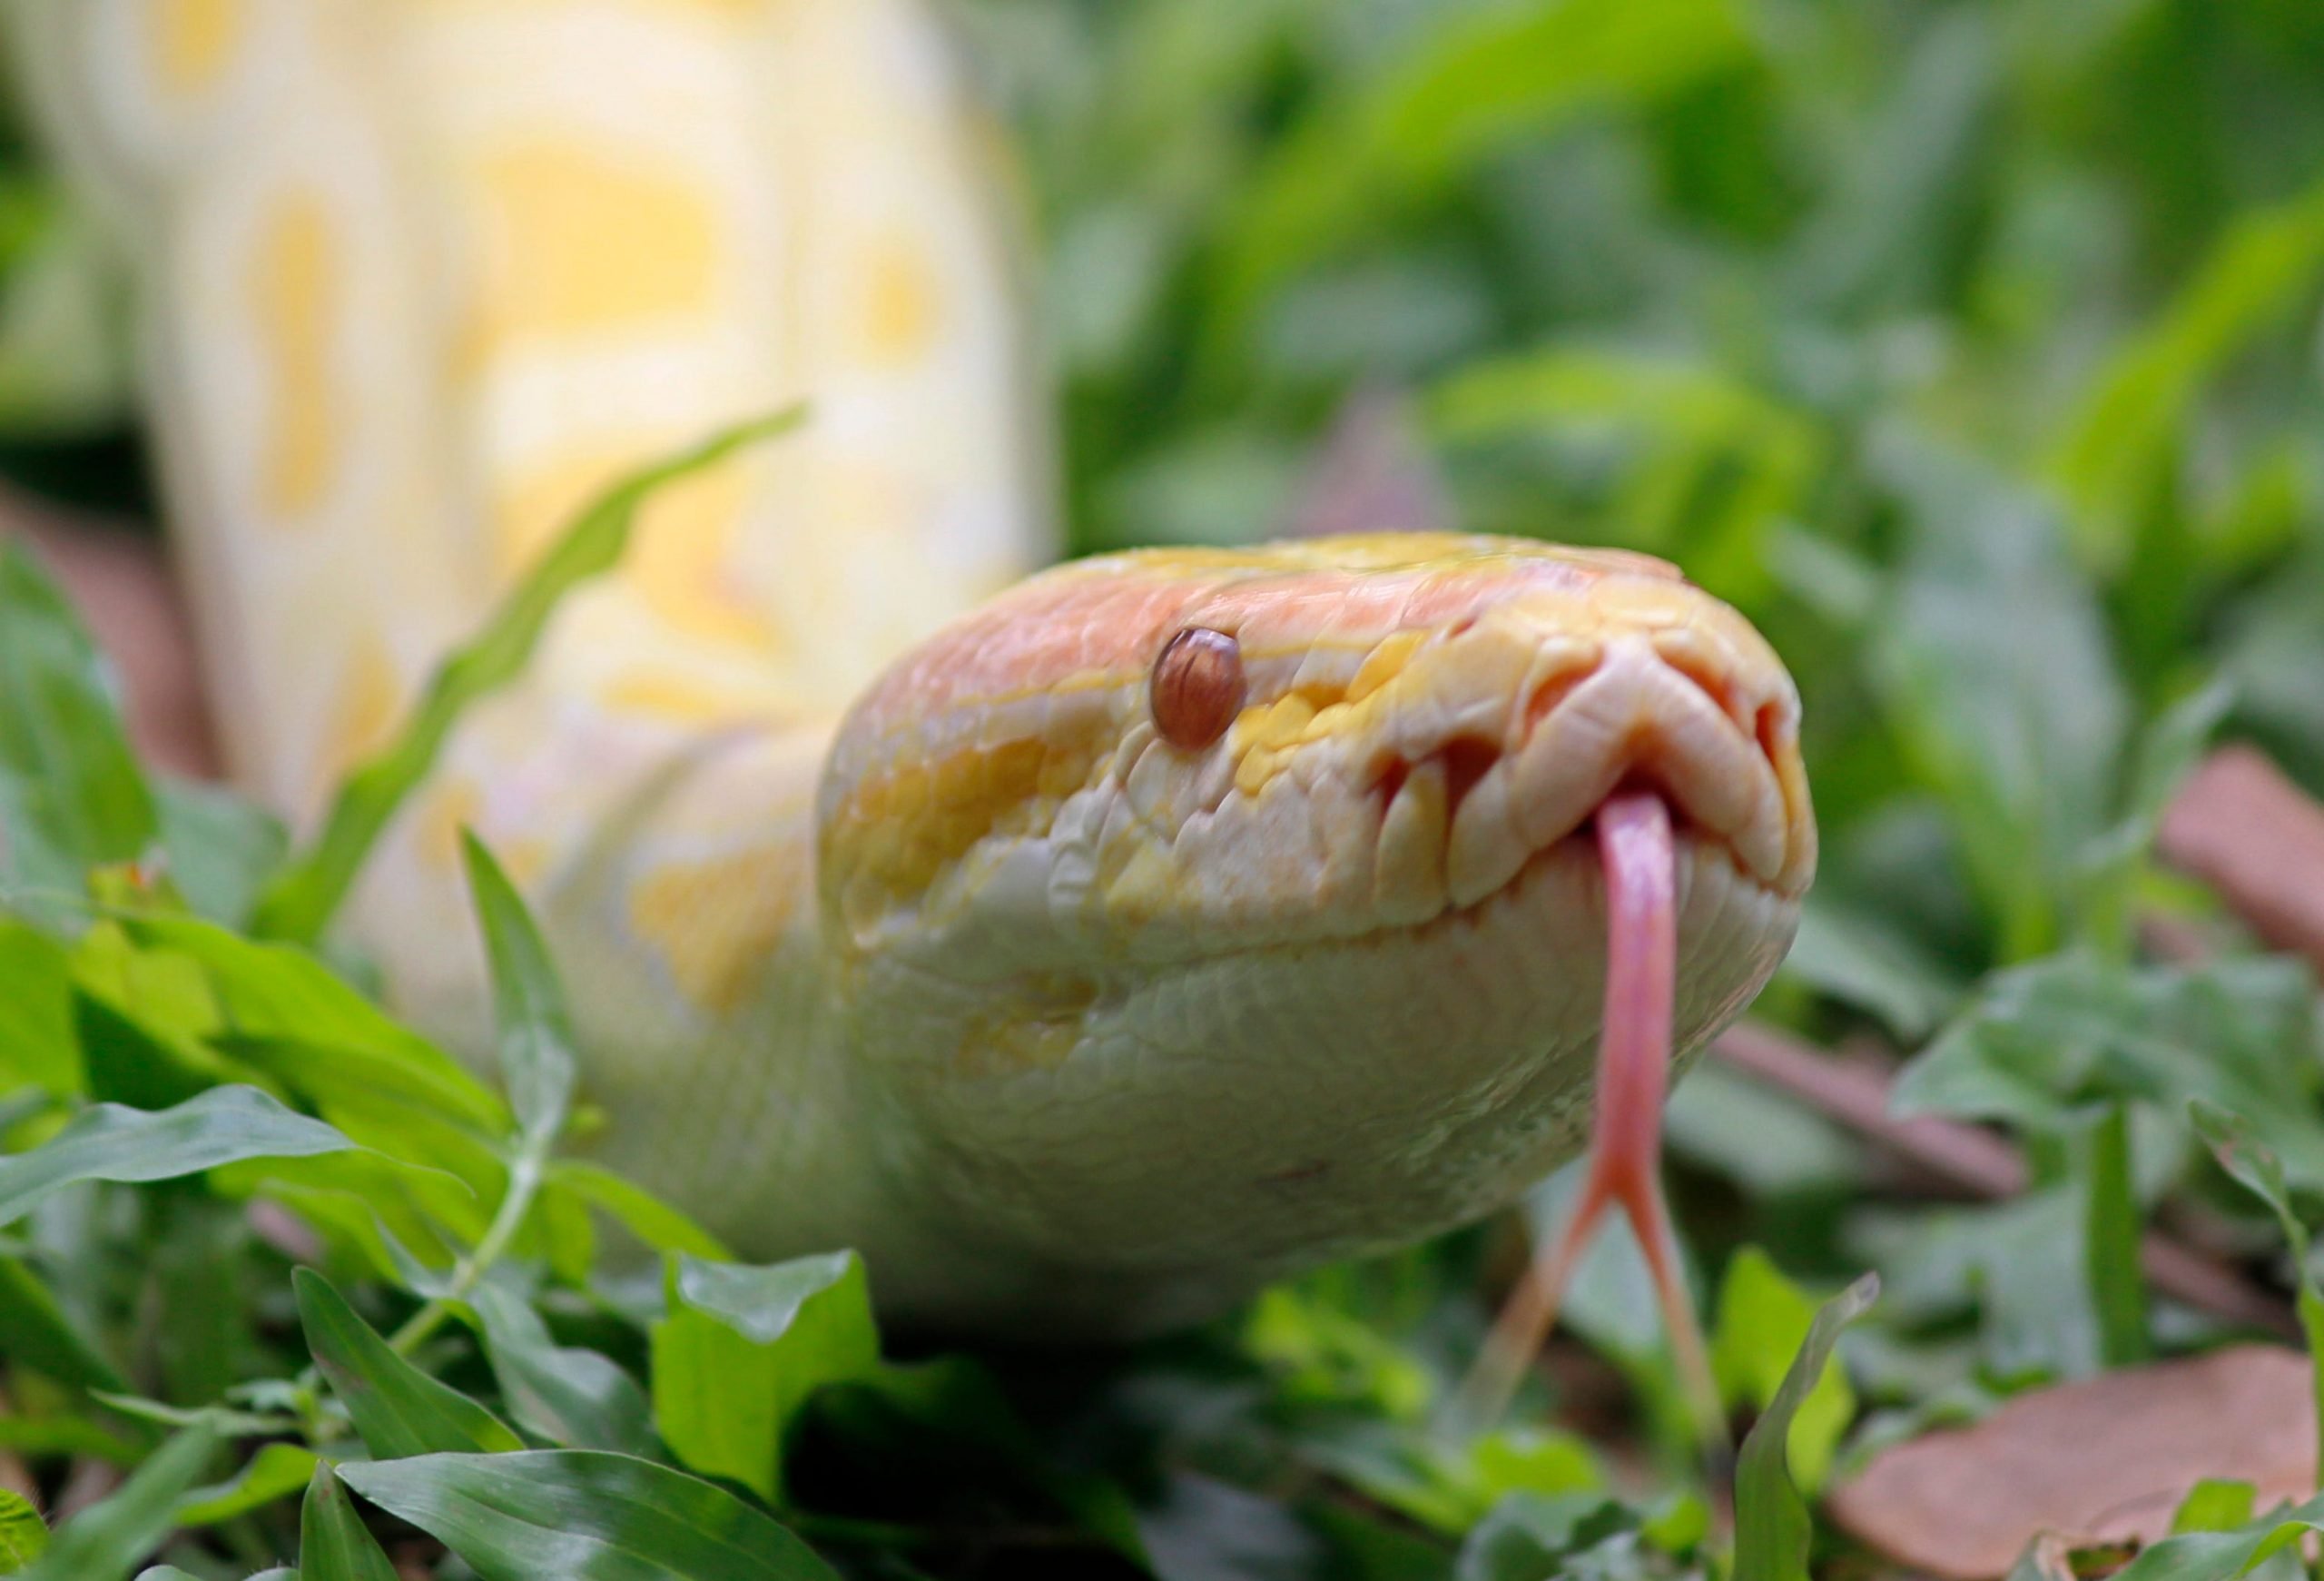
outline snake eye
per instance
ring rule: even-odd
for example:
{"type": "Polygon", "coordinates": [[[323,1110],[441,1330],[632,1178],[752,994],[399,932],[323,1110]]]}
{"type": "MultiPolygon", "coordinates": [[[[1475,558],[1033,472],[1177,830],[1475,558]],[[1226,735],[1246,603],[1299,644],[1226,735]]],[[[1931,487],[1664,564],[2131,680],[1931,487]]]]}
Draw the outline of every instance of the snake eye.
{"type": "Polygon", "coordinates": [[[1229,635],[1206,627],[1191,627],[1179,631],[1162,650],[1152,670],[1149,704],[1158,731],[1172,745],[1189,752],[1208,746],[1224,734],[1243,706],[1246,687],[1238,642],[1229,635]]]}

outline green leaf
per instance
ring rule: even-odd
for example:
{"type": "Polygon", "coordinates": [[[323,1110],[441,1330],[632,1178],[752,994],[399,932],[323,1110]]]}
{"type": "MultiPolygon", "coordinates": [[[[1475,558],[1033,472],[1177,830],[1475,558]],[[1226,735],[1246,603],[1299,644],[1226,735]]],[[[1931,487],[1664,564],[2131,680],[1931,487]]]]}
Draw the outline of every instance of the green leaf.
{"type": "Polygon", "coordinates": [[[406,1361],[348,1305],[329,1281],[311,1270],[300,1269],[293,1275],[302,1329],[316,1363],[345,1406],[359,1435],[375,1457],[389,1459],[442,1451],[509,1452],[524,1448],[518,1437],[483,1407],[406,1361]]]}
{"type": "Polygon", "coordinates": [[[0,1082],[12,1090],[32,1085],[57,1096],[77,1095],[83,1088],[82,1063],[74,1032],[68,954],[62,945],[28,924],[0,917],[0,1082]]]}
{"type": "Polygon", "coordinates": [[[487,1456],[435,1455],[392,1462],[341,1466],[339,1477],[364,1497],[436,1537],[487,1581],[837,1581],[837,1574],[792,1533],[730,1493],[685,1474],[643,1460],[599,1452],[567,1450],[487,1456]]]}
{"type": "Polygon", "coordinates": [[[657,1252],[680,1253],[708,1261],[731,1261],[731,1254],[724,1244],[683,1212],[626,1180],[585,1160],[557,1160],[550,1165],[547,1183],[552,1190],[563,1190],[611,1216],[633,1235],[657,1252]]]}
{"type": "Polygon", "coordinates": [[[143,858],[160,833],[155,803],[121,723],[113,680],[62,592],[22,547],[0,544],[0,852],[5,852],[7,873],[19,884],[81,893],[88,869],[143,858]]]}
{"type": "Polygon", "coordinates": [[[88,1181],[141,1183],[196,1174],[236,1161],[271,1157],[307,1157],[349,1150],[356,1144],[328,1124],[292,1112],[254,1088],[227,1087],[212,1090],[172,1109],[154,1112],[101,1104],[83,1112],[44,1144],[30,1151],[0,1159],[0,1224],[14,1222],[48,1195],[66,1186],[88,1181]]]}
{"type": "Polygon", "coordinates": [[[486,1283],[471,1299],[483,1327],[489,1358],[510,1414],[526,1429],[561,1447],[610,1450],[648,1458],[659,1457],[649,1404],[643,1390],[616,1363],[596,1351],[556,1347],[544,1323],[529,1303],[497,1283],[486,1283]]]}
{"type": "Polygon", "coordinates": [[[2255,1515],[2256,1487],[2249,1482],[2206,1479],[2199,1482],[2191,1489],[2173,1516],[2171,1528],[2173,1535],[2195,1532],[2236,1530],[2250,1523],[2255,1515]]]}
{"type": "Polygon", "coordinates": [[[527,1144],[541,1151],[560,1132],[569,1113],[576,1078],[575,1041],[562,990],[537,928],[514,887],[487,849],[471,835],[463,835],[463,855],[474,904],[484,934],[495,995],[500,1069],[527,1144]]]}
{"type": "Polygon", "coordinates": [[[664,1439],[685,1464],[707,1475],[727,1477],[772,1500],[781,1487],[783,1437],[809,1394],[824,1384],[868,1376],[878,1367],[879,1346],[862,1263],[851,1251],[763,1267],[708,1262],[678,1254],[668,1263],[669,1314],[652,1332],[654,1418],[664,1439]]]}
{"type": "Polygon", "coordinates": [[[265,1444],[231,1479],[214,1486],[192,1490],[182,1497],[174,1514],[175,1524],[182,1528],[206,1527],[231,1519],[286,1497],[306,1487],[322,1465],[313,1450],[286,1443],[265,1444]]]}
{"type": "Polygon", "coordinates": [[[1875,627],[1867,658],[1888,722],[1918,777],[1949,804],[1970,874],[1997,928],[2004,958],[2027,958],[2053,947],[2063,931],[2064,904],[2081,885],[2080,855],[2112,814],[2116,760],[2129,726],[2128,705],[2095,593],[2064,549],[2062,527],[2043,497],[1961,453],[1892,430],[1873,449],[1874,475],[1896,501],[1910,532],[1887,609],[1875,627]]]}
{"type": "Polygon", "coordinates": [[[1651,104],[1744,58],[1749,44],[1728,0],[1569,0],[1564,4],[1491,7],[1462,14],[1419,47],[1398,53],[1390,71],[1323,100],[1272,150],[1228,215],[1225,254],[1217,267],[1224,304],[1213,321],[1211,346],[1217,355],[1244,337],[1251,312],[1277,284],[1359,234],[1400,199],[1422,197],[1502,148],[1547,136],[1595,108],[1651,104]]]}
{"type": "Polygon", "coordinates": [[[2304,965],[2286,958],[2223,959],[2194,966],[2135,967],[2075,951],[1991,976],[1969,1006],[1903,1072],[1893,1104],[1897,1114],[1939,1113],[1963,1119],[2002,1120],[2053,1131],[2066,1127],[2081,1106],[2128,1097],[2144,1099],[2175,1114],[2195,1097],[2252,1117],[2254,1134],[2278,1151],[2296,1179],[2324,1184],[2324,1131],[2309,1118],[2319,1088],[2314,984],[2304,965]]]}
{"type": "Polygon", "coordinates": [[[23,1260],[0,1258],[0,1353],[13,1366],[25,1367],[60,1383],[117,1392],[125,1391],[130,1386],[80,1324],[67,1317],[46,1285],[23,1260]]]}
{"type": "Polygon", "coordinates": [[[299,1581],[399,1581],[398,1571],[363,1522],[330,1465],[319,1462],[314,1467],[301,1510],[299,1581]]]}
{"type": "Polygon", "coordinates": [[[288,849],[288,836],[279,819],[239,795],[216,786],[165,779],[157,786],[162,845],[170,883],[199,914],[232,926],[243,923],[267,881],[280,869],[288,849]]]}
{"type": "Polygon", "coordinates": [[[1793,1421],[1820,1378],[1843,1329],[1870,1309],[1880,1293],[1877,1275],[1867,1275],[1822,1308],[1774,1399],[1747,1438],[1738,1456],[1736,1482],[1736,1551],[1733,1581],[1808,1581],[1807,1556],[1812,1527],[1808,1509],[1793,1480],[1787,1449],[1793,1421]]]}
{"type": "Polygon", "coordinates": [[[0,1489],[0,1575],[14,1576],[23,1571],[45,1552],[50,1539],[49,1530],[38,1509],[27,1499],[12,1489],[0,1489]]]}
{"type": "Polygon", "coordinates": [[[2189,1106],[2192,1122],[2222,1170],[2260,1200],[2275,1214],[2290,1250],[2298,1281],[2297,1309],[2310,1356],[2310,1386],[2316,1417],[2319,1456],[2324,1456],[2324,1297],[2309,1261],[2310,1235],[2293,1206],[2282,1163],[2272,1151],[2251,1135],[2251,1124],[2246,1118],[2199,1099],[2189,1106]]]}
{"type": "Polygon", "coordinates": [[[2311,1534],[2324,1531],[2324,1495],[2233,1532],[2190,1534],[2170,1537],[2147,1548],[2124,1568],[2115,1572],[2112,1581],[2228,1581],[2251,1573],[2269,1557],[2293,1546],[2311,1534]]]}
{"type": "MultiPolygon", "coordinates": [[[[1729,1260],[1719,1289],[1712,1349],[1713,1369],[1727,1400],[1765,1410],[1771,1408],[1794,1361],[1811,1331],[1817,1308],[1761,1249],[1746,1246],[1729,1260]]],[[[1798,1487],[1810,1495],[1822,1487],[1840,1438],[1855,1418],[1856,1398],[1843,1366],[1829,1358],[1793,1417],[1787,1446],[1788,1466],[1798,1487]]]]}
{"type": "Polygon", "coordinates": [[[556,610],[572,589],[615,567],[625,553],[639,508],[661,488],[727,459],[734,452],[788,432],[803,421],[803,409],[797,409],[738,425],[674,458],[645,467],[618,481],[595,501],[516,584],[477,637],[441,663],[395,740],[343,783],[315,845],[293,859],[262,894],[252,920],[254,933],[298,943],[313,943],[324,932],[376,843],[405,800],[429,776],[451,731],[473,705],[513,681],[524,670],[556,610]]]}
{"type": "Polygon", "coordinates": [[[2152,327],[2119,346],[2093,383],[2052,464],[2075,507],[2079,546],[2093,564],[2112,569],[2128,556],[2137,518],[2168,474],[2186,440],[2190,409],[2240,350],[2298,311],[2324,272],[2324,184],[2316,185],[2281,203],[2237,214],[2211,242],[2210,253],[2181,286],[2177,298],[2152,327]]]}
{"type": "Polygon", "coordinates": [[[2099,1319],[2102,1361],[2110,1368],[2132,1366],[2151,1358],[2145,1284],[2140,1259],[2143,1227],[2132,1170],[2130,1119],[2127,1105],[2119,1102],[2106,1107],[2091,1129],[2087,1151],[2085,1251],[2092,1300],[2099,1319]]]}
{"type": "Polygon", "coordinates": [[[23,1581],[123,1581],[172,1529],[179,1498],[202,1473],[220,1446],[216,1437],[202,1429],[192,1429],[178,1435],[145,1461],[114,1494],[78,1515],[58,1530],[43,1557],[23,1575],[23,1581]]]}
{"type": "Polygon", "coordinates": [[[200,920],[166,917],[138,919],[125,925],[139,944],[169,951],[196,963],[205,975],[226,1027],[216,1038],[230,1052],[317,1100],[350,1104],[380,1097],[428,1106],[497,1136],[510,1120],[506,1104],[441,1049],[393,1020],[312,955],[293,946],[255,942],[200,920]]]}

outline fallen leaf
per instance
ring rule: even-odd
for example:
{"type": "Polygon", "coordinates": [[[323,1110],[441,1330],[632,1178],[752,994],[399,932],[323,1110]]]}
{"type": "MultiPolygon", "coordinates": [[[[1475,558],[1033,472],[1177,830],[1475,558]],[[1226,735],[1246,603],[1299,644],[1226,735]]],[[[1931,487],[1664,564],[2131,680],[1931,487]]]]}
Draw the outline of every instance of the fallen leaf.
{"type": "Polygon", "coordinates": [[[2307,1357],[2286,1347],[2254,1345],[2104,1375],[2021,1396],[1972,1428],[1936,1432],[1886,1451],[1831,1493],[1826,1510],[1845,1530],[1907,1566],[1955,1581],[1983,1581],[2005,1575],[2037,1537],[2059,1534],[2075,1545],[2156,1540],[2169,1534],[2173,1513],[2190,1490],[2205,1478],[2253,1483],[2260,1507],[2309,1496],[2316,1488],[2315,1420],[2307,1357]]]}

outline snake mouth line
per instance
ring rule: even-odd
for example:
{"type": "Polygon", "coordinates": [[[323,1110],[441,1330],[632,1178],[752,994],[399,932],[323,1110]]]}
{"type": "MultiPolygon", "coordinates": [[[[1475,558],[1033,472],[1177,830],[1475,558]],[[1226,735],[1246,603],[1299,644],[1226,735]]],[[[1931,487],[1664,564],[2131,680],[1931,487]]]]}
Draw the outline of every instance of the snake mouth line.
{"type": "Polygon", "coordinates": [[[1386,753],[1374,762],[1367,782],[1375,800],[1384,904],[1405,920],[1471,907],[1505,888],[1543,852],[1592,833],[1600,809],[1625,791],[1649,792],[1665,805],[1679,842],[1723,852],[1739,876],[1778,894],[1797,894],[1813,864],[1813,846],[1797,798],[1797,706],[1787,699],[1748,697],[1728,678],[1674,663],[1640,644],[1541,680],[1525,697],[1506,741],[1473,729],[1449,736],[1422,753],[1386,753]]]}

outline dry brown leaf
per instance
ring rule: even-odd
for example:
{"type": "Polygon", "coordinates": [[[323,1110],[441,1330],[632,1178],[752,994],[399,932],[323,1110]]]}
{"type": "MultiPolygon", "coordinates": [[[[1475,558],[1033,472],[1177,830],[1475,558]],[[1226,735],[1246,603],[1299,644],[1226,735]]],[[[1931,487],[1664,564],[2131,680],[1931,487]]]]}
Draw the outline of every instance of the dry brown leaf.
{"type": "Polygon", "coordinates": [[[2250,746],[2230,746],[2213,754],[2191,776],[2163,816],[2157,848],[2165,860],[2213,886],[2263,939],[2279,949],[2299,952],[2324,967],[2324,809],[2265,756],[2250,746]]]}
{"type": "Polygon", "coordinates": [[[2308,1497],[2316,1487],[2315,1420],[2307,1357],[2285,1347],[2253,1345],[2102,1376],[2021,1396],[1974,1428],[1936,1432],[1885,1452],[1829,1496],[1826,1510],[1845,1530],[1907,1566],[1955,1581],[2001,1577],[2035,1538],[2056,1532],[2076,1544],[2153,1540],[2168,1533],[2172,1514],[2194,1483],[2209,1477],[2255,1484],[2261,1507],[2308,1497]]]}

